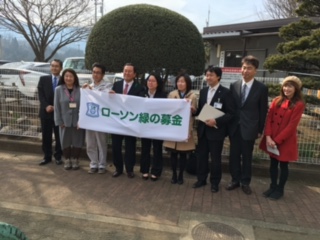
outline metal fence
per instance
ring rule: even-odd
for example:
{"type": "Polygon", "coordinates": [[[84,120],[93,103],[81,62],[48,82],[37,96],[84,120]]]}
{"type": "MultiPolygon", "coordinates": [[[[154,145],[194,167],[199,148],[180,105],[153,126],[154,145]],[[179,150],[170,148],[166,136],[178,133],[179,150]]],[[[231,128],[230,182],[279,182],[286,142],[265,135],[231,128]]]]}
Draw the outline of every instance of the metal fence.
{"type": "MultiPolygon", "coordinates": [[[[33,98],[27,97],[19,92],[17,87],[9,86],[0,86],[0,134],[5,135],[21,136],[30,137],[31,142],[33,137],[41,139],[41,134],[40,123],[38,115],[39,109],[39,102],[36,93],[33,98]]],[[[320,108],[319,104],[306,103],[306,110],[302,118],[298,128],[299,151],[300,157],[298,162],[312,164],[320,164],[320,108]]],[[[280,84],[285,74],[283,73],[275,73],[274,76],[257,77],[258,80],[268,84],[280,84]]],[[[206,85],[203,75],[193,79],[193,83],[192,87],[194,92],[198,93],[200,89],[206,85]]],[[[258,149],[259,141],[257,139],[254,150],[254,159],[268,159],[268,155],[258,149]]],[[[319,90],[310,89],[304,88],[302,92],[306,95],[313,95],[316,99],[320,97],[319,90]]],[[[226,137],[225,145],[223,151],[223,155],[228,156],[229,154],[229,142],[226,137]]],[[[220,83],[228,87],[229,83],[225,76],[220,83]]],[[[167,90],[172,90],[172,83],[170,85],[166,86],[167,90]]],[[[107,144],[111,144],[111,139],[109,139],[107,144]]],[[[194,136],[196,139],[196,130],[194,136]]],[[[272,97],[269,98],[271,103],[272,97]]],[[[30,91],[34,91],[34,89],[30,89],[30,91]]],[[[318,79],[320,82],[320,75],[318,79]]]]}

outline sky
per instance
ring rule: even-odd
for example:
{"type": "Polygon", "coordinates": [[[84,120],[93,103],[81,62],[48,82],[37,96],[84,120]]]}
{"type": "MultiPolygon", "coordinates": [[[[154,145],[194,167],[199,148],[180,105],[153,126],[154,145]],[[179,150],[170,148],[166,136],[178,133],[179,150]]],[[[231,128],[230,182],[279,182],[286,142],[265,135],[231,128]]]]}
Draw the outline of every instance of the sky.
{"type": "MultiPolygon", "coordinates": [[[[96,6],[100,9],[102,1],[104,1],[104,15],[120,7],[135,4],[149,4],[163,7],[176,12],[188,18],[198,29],[201,34],[203,32],[203,28],[207,26],[207,21],[209,22],[208,26],[214,26],[256,21],[269,19],[264,10],[263,3],[268,0],[143,0],[92,0],[92,5],[95,1],[99,4],[96,6]]],[[[86,41],[74,43],[84,51],[86,41]]],[[[19,35],[18,39],[23,39],[23,37],[19,35]]],[[[7,31],[6,34],[11,35],[7,31]]],[[[92,17],[94,20],[94,13],[92,17]]],[[[75,44],[71,44],[70,46],[75,44]]]]}
{"type": "MultiPolygon", "coordinates": [[[[155,5],[169,9],[178,13],[184,16],[194,23],[201,34],[209,18],[209,26],[227,25],[228,24],[248,22],[263,20],[268,19],[263,7],[263,3],[267,0],[147,0],[143,1],[137,0],[104,0],[104,15],[117,8],[133,4],[140,4],[142,3],[155,5]],[[210,15],[208,13],[210,9],[210,15]]],[[[102,0],[97,0],[98,4],[102,2],[102,0]]]]}

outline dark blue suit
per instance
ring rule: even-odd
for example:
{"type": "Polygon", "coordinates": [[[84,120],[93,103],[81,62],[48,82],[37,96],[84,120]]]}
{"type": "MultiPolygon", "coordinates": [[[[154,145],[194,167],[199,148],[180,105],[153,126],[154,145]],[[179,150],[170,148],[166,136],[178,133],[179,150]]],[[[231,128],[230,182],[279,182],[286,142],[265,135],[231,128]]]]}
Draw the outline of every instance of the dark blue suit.
{"type": "MultiPolygon", "coordinates": [[[[232,119],[234,114],[235,108],[232,98],[231,92],[226,88],[220,85],[216,91],[210,103],[211,107],[216,103],[223,104],[219,110],[225,113],[224,115],[216,119],[216,124],[217,128],[207,126],[204,122],[200,121],[198,123],[197,134],[198,132],[198,149],[199,153],[197,169],[197,179],[201,182],[205,182],[207,178],[209,170],[208,157],[209,152],[211,157],[210,177],[210,181],[212,185],[218,186],[221,180],[222,173],[221,170],[221,155],[223,147],[224,140],[227,135],[227,127],[229,123],[232,119]]],[[[204,87],[200,92],[197,115],[199,114],[206,103],[207,103],[208,87],[204,87]]]]}
{"type": "Polygon", "coordinates": [[[243,105],[242,106],[241,99],[242,80],[239,80],[231,84],[230,88],[236,107],[235,116],[229,129],[230,141],[230,154],[229,167],[232,178],[232,182],[236,183],[240,183],[243,185],[249,185],[251,181],[251,174],[252,154],[255,141],[258,137],[258,134],[262,134],[264,127],[268,106],[268,88],[262,83],[254,79],[251,88],[251,89],[243,105]]]}
{"type": "Polygon", "coordinates": [[[55,149],[54,156],[56,160],[61,160],[62,153],[59,135],[59,127],[54,125],[54,112],[48,113],[45,108],[50,105],[54,106],[54,94],[52,80],[52,74],[47,76],[41,76],[38,85],[38,93],[40,104],[39,116],[41,121],[42,139],[42,149],[44,153],[44,161],[51,161],[52,153],[52,133],[54,130],[55,142],[55,149]]]}
{"type": "MultiPolygon", "coordinates": [[[[112,140],[112,144],[113,162],[115,166],[118,173],[122,173],[123,171],[122,143],[123,139],[125,140],[125,152],[124,161],[127,174],[133,172],[133,170],[136,160],[136,137],[120,135],[116,134],[111,134],[112,140]]],[[[127,95],[140,96],[142,95],[143,88],[142,87],[139,83],[135,82],[134,82],[131,87],[127,95]]],[[[119,94],[123,94],[123,88],[124,80],[120,80],[122,81],[115,82],[113,86],[112,90],[119,94]]]]}

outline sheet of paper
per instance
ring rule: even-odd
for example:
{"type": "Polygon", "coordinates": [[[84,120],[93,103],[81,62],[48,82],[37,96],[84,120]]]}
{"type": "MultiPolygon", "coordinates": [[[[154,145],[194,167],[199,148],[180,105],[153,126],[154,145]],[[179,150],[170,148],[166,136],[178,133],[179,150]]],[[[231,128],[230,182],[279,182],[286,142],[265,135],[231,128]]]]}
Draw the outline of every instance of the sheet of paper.
{"type": "Polygon", "coordinates": [[[197,119],[202,121],[204,122],[209,119],[216,119],[224,115],[224,112],[221,111],[215,108],[208,104],[205,104],[202,109],[197,119]]]}
{"type": "MultiPolygon", "coordinates": [[[[200,113],[197,118],[197,119],[201,121],[206,122],[206,120],[212,119],[216,119],[224,115],[225,114],[221,111],[215,108],[208,104],[205,104],[202,109],[200,113]]],[[[216,126],[213,127],[217,128],[216,126]]]]}
{"type": "Polygon", "coordinates": [[[267,148],[267,151],[276,155],[279,156],[280,154],[279,149],[278,151],[277,147],[275,147],[273,148],[267,145],[266,144],[267,148]]]}

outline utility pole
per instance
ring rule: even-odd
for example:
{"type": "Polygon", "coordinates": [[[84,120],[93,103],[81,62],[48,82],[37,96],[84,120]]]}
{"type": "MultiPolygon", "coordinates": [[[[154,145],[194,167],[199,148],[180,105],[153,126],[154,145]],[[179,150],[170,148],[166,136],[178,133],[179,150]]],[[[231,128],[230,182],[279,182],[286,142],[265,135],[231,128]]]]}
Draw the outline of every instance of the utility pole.
{"type": "Polygon", "coordinates": [[[2,36],[0,33],[0,60],[2,57],[2,36]]]}
{"type": "Polygon", "coordinates": [[[206,27],[209,27],[210,21],[210,5],[208,8],[208,17],[206,21],[206,27]]]}
{"type": "Polygon", "coordinates": [[[101,4],[102,5],[101,8],[101,16],[105,15],[104,14],[104,0],[100,0],[102,1],[101,4]]]}
{"type": "Polygon", "coordinates": [[[100,13],[102,17],[104,14],[104,0],[102,0],[99,2],[98,0],[94,0],[95,10],[95,23],[97,22],[98,18],[98,5],[101,5],[100,9],[100,13]]]}

